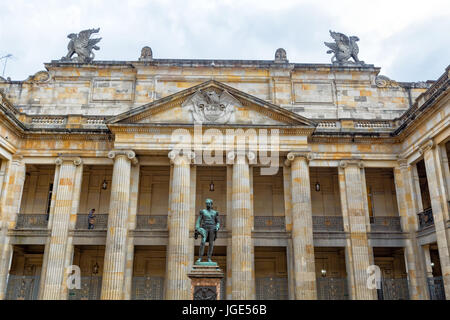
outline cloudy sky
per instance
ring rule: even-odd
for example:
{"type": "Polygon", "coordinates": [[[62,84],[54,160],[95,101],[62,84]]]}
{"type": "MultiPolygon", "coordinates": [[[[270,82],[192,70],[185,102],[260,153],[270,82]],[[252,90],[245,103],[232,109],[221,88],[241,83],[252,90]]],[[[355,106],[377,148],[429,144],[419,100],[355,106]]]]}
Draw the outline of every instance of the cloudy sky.
{"type": "MultiPolygon", "coordinates": [[[[152,47],[154,58],[218,59],[272,59],[277,48],[282,47],[286,49],[290,62],[305,63],[329,63],[330,59],[323,42],[331,40],[328,29],[359,37],[360,59],[382,68],[381,73],[398,81],[433,80],[440,76],[450,63],[450,0],[379,0],[375,1],[267,0],[128,0],[78,0],[74,1],[40,0],[0,0],[0,57],[10,53],[14,56],[8,60],[4,76],[19,81],[44,68],[43,63],[62,58],[67,52],[67,34],[89,28],[100,27],[100,51],[95,52],[97,60],[137,60],[144,45],[152,47]]],[[[0,77],[3,72],[4,60],[0,60],[0,77]]]]}

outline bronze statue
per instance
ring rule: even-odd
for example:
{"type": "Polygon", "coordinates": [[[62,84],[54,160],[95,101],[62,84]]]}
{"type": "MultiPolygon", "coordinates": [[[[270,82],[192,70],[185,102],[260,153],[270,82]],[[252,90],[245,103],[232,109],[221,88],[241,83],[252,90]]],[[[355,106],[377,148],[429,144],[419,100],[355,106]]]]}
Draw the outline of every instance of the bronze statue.
{"type": "Polygon", "coordinates": [[[195,262],[198,264],[202,263],[202,258],[204,254],[205,244],[208,240],[209,246],[207,255],[208,259],[208,263],[213,263],[211,259],[214,246],[214,242],[216,238],[220,225],[218,216],[219,212],[212,209],[213,201],[210,199],[206,199],[206,209],[200,210],[199,214],[200,214],[196,222],[195,229],[195,239],[197,239],[200,234],[202,238],[199,250],[199,259],[195,262]]]}

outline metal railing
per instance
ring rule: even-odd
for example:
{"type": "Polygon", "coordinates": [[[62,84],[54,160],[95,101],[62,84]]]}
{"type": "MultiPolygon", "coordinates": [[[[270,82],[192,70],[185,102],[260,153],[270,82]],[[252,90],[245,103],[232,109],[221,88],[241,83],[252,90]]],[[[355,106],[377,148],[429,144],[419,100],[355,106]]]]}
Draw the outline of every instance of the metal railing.
{"type": "Polygon", "coordinates": [[[371,231],[374,232],[401,232],[402,230],[401,231],[400,217],[392,216],[378,216],[376,217],[370,217],[371,231]]]}
{"type": "Polygon", "coordinates": [[[317,292],[318,300],[348,300],[349,298],[348,287],[347,282],[347,278],[320,277],[316,279],[317,292]]]}
{"type": "Polygon", "coordinates": [[[256,289],[256,300],[288,300],[288,279],[279,277],[262,277],[255,279],[256,289]]]}
{"type": "Polygon", "coordinates": [[[38,300],[39,285],[40,281],[40,276],[33,276],[13,275],[9,275],[6,296],[6,300],[38,300]]]}
{"type": "Polygon", "coordinates": [[[443,279],[442,277],[429,277],[427,279],[428,293],[429,291],[430,300],[446,300],[445,293],[443,279]]]}
{"type": "Polygon", "coordinates": [[[101,296],[102,276],[81,276],[81,289],[70,289],[68,299],[71,300],[100,300],[101,296]]]}
{"type": "Polygon", "coordinates": [[[408,278],[382,278],[380,289],[377,289],[378,300],[409,300],[409,293],[408,278]]]}
{"type": "Polygon", "coordinates": [[[27,214],[19,213],[17,218],[16,229],[46,229],[48,225],[48,215],[44,213],[40,214],[27,214]]]}
{"type": "MultiPolygon", "coordinates": [[[[101,230],[105,230],[107,229],[108,219],[108,214],[95,214],[94,223],[94,225],[93,229],[101,230]]],[[[77,214],[76,229],[79,230],[88,230],[89,223],[88,222],[88,214],[79,214],[81,213],[77,214]]]]}
{"type": "Polygon", "coordinates": [[[163,229],[167,229],[167,224],[168,216],[166,215],[140,215],[139,213],[136,217],[136,229],[139,230],[163,229]]]}
{"type": "Polygon", "coordinates": [[[254,229],[256,230],[260,230],[285,231],[286,227],[285,226],[285,217],[283,216],[254,216],[254,229]]]}
{"type": "Polygon", "coordinates": [[[132,300],[160,300],[164,299],[164,277],[148,276],[135,276],[132,280],[132,300]]]}
{"type": "Polygon", "coordinates": [[[424,228],[429,226],[434,225],[434,220],[432,210],[433,209],[429,208],[420,213],[418,213],[419,229],[420,230],[424,228]]]}
{"type": "Polygon", "coordinates": [[[344,231],[343,223],[343,219],[342,216],[314,216],[312,217],[313,223],[313,231],[344,231]]]}
{"type": "Polygon", "coordinates": [[[220,292],[221,300],[226,300],[226,284],[227,280],[226,277],[224,277],[220,280],[221,282],[221,288],[220,292]]]}
{"type": "MultiPolygon", "coordinates": [[[[162,230],[160,229],[166,230],[168,227],[168,215],[148,215],[138,214],[136,217],[136,230],[162,230]]],[[[226,230],[226,215],[219,216],[220,226],[220,230],[226,230]]],[[[196,220],[198,217],[196,215],[196,220]]]]}

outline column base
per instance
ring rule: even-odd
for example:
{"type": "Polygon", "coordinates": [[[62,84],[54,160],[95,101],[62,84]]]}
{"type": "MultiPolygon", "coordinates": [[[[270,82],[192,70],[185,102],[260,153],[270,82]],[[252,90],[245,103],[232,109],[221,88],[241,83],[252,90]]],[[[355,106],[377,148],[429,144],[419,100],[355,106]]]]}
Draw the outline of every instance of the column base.
{"type": "Polygon", "coordinates": [[[223,271],[219,268],[215,262],[212,262],[216,265],[210,265],[213,263],[209,262],[205,262],[201,265],[195,264],[188,275],[191,280],[191,293],[190,298],[193,300],[220,300],[224,298],[221,295],[221,280],[224,276],[223,271]],[[207,263],[211,264],[209,265],[203,265],[207,263]]]}

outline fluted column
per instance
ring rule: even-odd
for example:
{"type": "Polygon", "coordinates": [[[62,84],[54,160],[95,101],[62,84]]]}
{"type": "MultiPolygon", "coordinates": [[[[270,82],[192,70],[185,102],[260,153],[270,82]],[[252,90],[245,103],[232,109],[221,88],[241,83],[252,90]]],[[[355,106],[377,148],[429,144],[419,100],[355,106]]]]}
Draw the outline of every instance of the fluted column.
{"type": "Polygon", "coordinates": [[[409,235],[405,242],[404,254],[406,260],[410,294],[410,298],[414,300],[422,299],[426,299],[427,295],[426,290],[427,286],[425,276],[420,260],[419,246],[416,235],[417,225],[416,206],[414,202],[415,200],[413,196],[414,190],[411,169],[406,160],[399,160],[399,166],[394,168],[394,176],[397,201],[402,230],[409,235]]]}
{"type": "Polygon", "coordinates": [[[190,175],[191,171],[190,167],[194,153],[184,154],[171,151],[169,154],[173,168],[170,201],[170,212],[168,224],[169,234],[169,239],[167,251],[167,266],[165,292],[165,298],[169,300],[174,300],[189,299],[190,293],[190,280],[187,275],[189,270],[191,258],[189,254],[193,251],[190,248],[189,230],[190,220],[190,203],[191,199],[190,194],[190,175]]]}
{"type": "Polygon", "coordinates": [[[56,159],[57,170],[59,170],[59,181],[57,187],[53,214],[52,219],[50,240],[46,249],[48,251],[45,256],[47,260],[45,263],[46,268],[43,272],[45,273],[44,282],[42,289],[43,291],[41,297],[45,300],[58,300],[67,298],[67,285],[64,280],[65,278],[66,269],[71,263],[70,254],[71,256],[73,247],[72,242],[69,236],[69,229],[71,225],[75,223],[78,204],[80,194],[78,190],[83,168],[81,159],[77,157],[61,157],[56,159]]]}
{"type": "MultiPolygon", "coordinates": [[[[231,301],[232,297],[232,238],[228,237],[227,241],[226,258],[227,267],[226,274],[226,299],[231,301]]],[[[227,166],[226,170],[227,192],[226,196],[227,206],[226,225],[228,230],[232,224],[232,181],[233,171],[232,166],[227,166]]]]}
{"type": "Polygon", "coordinates": [[[232,175],[232,223],[231,227],[232,239],[231,253],[232,281],[232,300],[244,300],[255,299],[254,255],[254,249],[252,236],[253,222],[253,217],[251,197],[250,172],[249,164],[246,156],[239,154],[234,160],[232,175]]]}
{"type": "Polygon", "coordinates": [[[0,281],[0,300],[5,298],[9,268],[13,253],[12,246],[10,243],[10,238],[7,234],[9,229],[14,229],[17,218],[17,213],[19,212],[25,177],[25,165],[20,156],[9,161],[0,199],[0,281]]]}
{"type": "Polygon", "coordinates": [[[292,236],[292,241],[294,260],[294,291],[295,299],[302,300],[308,300],[317,299],[315,267],[314,253],[312,215],[310,187],[309,170],[308,163],[309,157],[308,153],[296,153],[292,152],[287,155],[287,164],[291,164],[291,202],[292,236]]]}
{"type": "Polygon", "coordinates": [[[346,254],[347,277],[349,278],[350,288],[353,300],[367,300],[376,299],[376,290],[368,288],[367,283],[368,276],[367,269],[371,263],[372,256],[368,241],[367,231],[368,217],[368,210],[365,197],[365,189],[363,165],[362,161],[352,160],[341,161],[339,171],[341,201],[343,203],[342,210],[345,231],[349,233],[349,238],[347,239],[346,254]]]}
{"type": "Polygon", "coordinates": [[[109,209],[107,237],[106,241],[104,265],[102,283],[101,299],[112,300],[120,300],[125,298],[125,278],[127,251],[128,221],[130,206],[130,192],[131,170],[131,163],[138,163],[134,152],[129,150],[113,151],[109,152],[108,157],[114,160],[113,175],[112,179],[110,205],[109,209]]]}
{"type": "Polygon", "coordinates": [[[449,218],[449,209],[446,188],[445,189],[444,171],[442,167],[442,162],[440,153],[442,150],[431,141],[430,139],[421,149],[421,153],[423,153],[430,196],[431,200],[431,204],[435,227],[436,237],[444,285],[446,299],[450,300],[450,230],[447,226],[449,218]]]}
{"type": "MultiPolygon", "coordinates": [[[[128,222],[128,230],[131,231],[135,230],[136,226],[136,218],[138,206],[139,191],[140,177],[140,166],[141,165],[137,164],[131,167],[130,197],[129,213],[128,222]]],[[[127,241],[126,266],[125,277],[125,291],[124,300],[130,300],[132,295],[132,284],[133,272],[134,250],[134,237],[128,234],[127,241]]]]}

